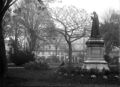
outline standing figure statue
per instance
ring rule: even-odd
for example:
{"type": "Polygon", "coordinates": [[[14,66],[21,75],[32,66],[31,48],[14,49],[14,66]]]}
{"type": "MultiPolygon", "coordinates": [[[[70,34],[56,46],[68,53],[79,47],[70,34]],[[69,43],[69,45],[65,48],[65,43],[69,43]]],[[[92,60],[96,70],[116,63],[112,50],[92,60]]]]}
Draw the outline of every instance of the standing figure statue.
{"type": "Polygon", "coordinates": [[[96,12],[93,12],[93,16],[91,16],[92,21],[93,19],[92,24],[91,37],[92,38],[99,38],[100,37],[99,28],[99,21],[98,16],[96,12]]]}

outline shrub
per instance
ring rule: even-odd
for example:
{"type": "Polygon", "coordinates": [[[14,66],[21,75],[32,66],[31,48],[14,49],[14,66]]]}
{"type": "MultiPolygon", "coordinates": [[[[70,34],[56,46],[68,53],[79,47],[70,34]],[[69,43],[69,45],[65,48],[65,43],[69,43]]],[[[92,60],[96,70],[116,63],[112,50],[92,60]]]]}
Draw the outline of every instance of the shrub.
{"type": "Polygon", "coordinates": [[[105,61],[109,63],[111,60],[110,56],[106,54],[105,56],[104,54],[104,57],[105,61]]]}
{"type": "Polygon", "coordinates": [[[106,75],[107,77],[110,73],[110,70],[108,70],[104,68],[103,68],[101,73],[103,74],[101,75],[106,75]]]}
{"type": "Polygon", "coordinates": [[[93,68],[91,69],[90,70],[90,75],[98,75],[100,73],[98,69],[96,68],[97,69],[93,68]]]}
{"type": "Polygon", "coordinates": [[[60,71],[62,75],[63,74],[64,76],[65,73],[69,74],[67,73],[71,73],[72,68],[70,68],[67,64],[63,66],[60,66],[57,71],[59,73],[60,71]]]}
{"type": "Polygon", "coordinates": [[[35,57],[34,59],[34,54],[33,54],[28,51],[19,51],[15,54],[10,54],[10,60],[16,65],[22,65],[30,61],[34,61],[35,57]]]}
{"type": "Polygon", "coordinates": [[[32,62],[26,63],[24,67],[26,68],[24,69],[31,70],[48,70],[49,69],[49,65],[45,62],[34,62],[36,61],[32,62]]]}
{"type": "Polygon", "coordinates": [[[81,73],[81,68],[80,67],[76,67],[70,66],[66,64],[64,66],[60,66],[57,71],[59,73],[62,75],[66,74],[70,76],[74,75],[74,76],[82,74],[81,73]]]}

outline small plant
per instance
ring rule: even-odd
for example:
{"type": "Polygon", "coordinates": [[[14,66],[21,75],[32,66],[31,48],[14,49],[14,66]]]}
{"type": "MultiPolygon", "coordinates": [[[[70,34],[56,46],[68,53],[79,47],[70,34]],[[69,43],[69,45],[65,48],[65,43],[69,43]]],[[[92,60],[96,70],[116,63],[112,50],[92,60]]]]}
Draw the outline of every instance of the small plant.
{"type": "Polygon", "coordinates": [[[106,76],[110,75],[110,70],[108,70],[104,68],[103,68],[101,73],[103,74],[101,75],[106,75],[106,76]]]}
{"type": "Polygon", "coordinates": [[[86,75],[88,75],[90,72],[90,70],[86,69],[81,69],[81,74],[86,75]]]}

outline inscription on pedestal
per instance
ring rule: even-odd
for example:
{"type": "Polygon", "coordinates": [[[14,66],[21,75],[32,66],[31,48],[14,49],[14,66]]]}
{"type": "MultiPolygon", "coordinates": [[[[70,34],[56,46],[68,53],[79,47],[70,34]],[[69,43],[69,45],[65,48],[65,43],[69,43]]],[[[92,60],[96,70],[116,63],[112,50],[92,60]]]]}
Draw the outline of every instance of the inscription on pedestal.
{"type": "Polygon", "coordinates": [[[87,58],[94,59],[101,59],[102,58],[103,60],[104,50],[102,47],[88,47],[87,54],[87,58]]]}

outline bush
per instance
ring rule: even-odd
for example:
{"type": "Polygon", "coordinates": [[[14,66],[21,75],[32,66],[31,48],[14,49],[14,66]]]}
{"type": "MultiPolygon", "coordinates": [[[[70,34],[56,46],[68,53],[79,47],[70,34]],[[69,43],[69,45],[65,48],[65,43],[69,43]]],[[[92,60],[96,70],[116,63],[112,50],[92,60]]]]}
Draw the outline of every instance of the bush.
{"type": "Polygon", "coordinates": [[[81,69],[80,67],[76,67],[70,66],[66,64],[64,66],[60,66],[57,71],[57,73],[60,73],[62,75],[66,74],[69,75],[74,75],[75,76],[80,74],[81,72],[80,73],[81,69]]]}
{"type": "Polygon", "coordinates": [[[36,61],[32,62],[26,63],[24,67],[26,68],[24,69],[31,70],[48,70],[49,68],[48,64],[44,62],[34,62],[36,61]]]}
{"type": "Polygon", "coordinates": [[[96,69],[92,68],[91,70],[90,68],[90,75],[99,75],[100,73],[98,69],[96,69]]]}
{"type": "Polygon", "coordinates": [[[10,54],[10,60],[16,65],[22,65],[30,61],[34,61],[35,57],[34,59],[34,54],[33,54],[28,51],[19,51],[15,54],[10,54]]]}
{"type": "Polygon", "coordinates": [[[108,55],[104,55],[104,58],[107,63],[109,63],[111,60],[110,56],[108,55]]]}

